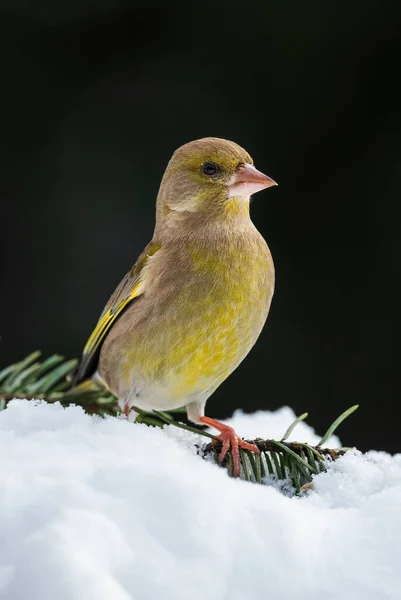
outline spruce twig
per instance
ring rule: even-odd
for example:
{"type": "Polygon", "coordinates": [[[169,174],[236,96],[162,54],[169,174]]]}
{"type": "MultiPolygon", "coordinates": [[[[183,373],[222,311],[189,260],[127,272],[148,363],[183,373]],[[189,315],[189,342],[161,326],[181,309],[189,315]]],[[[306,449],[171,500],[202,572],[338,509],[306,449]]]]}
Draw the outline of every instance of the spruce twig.
{"type": "MultiPolygon", "coordinates": [[[[37,351],[32,353],[20,362],[8,366],[0,371],[0,410],[4,409],[9,401],[15,398],[31,400],[44,400],[50,403],[59,402],[64,406],[75,404],[82,406],[86,412],[102,416],[119,414],[119,410],[116,398],[103,388],[91,382],[72,388],[69,377],[76,368],[77,360],[66,360],[63,356],[56,354],[40,362],[41,353],[37,351]]],[[[280,441],[260,438],[246,441],[259,447],[260,454],[253,454],[246,450],[240,449],[242,479],[262,484],[267,476],[279,480],[289,480],[297,493],[310,489],[313,475],[325,470],[330,462],[345,454],[348,448],[331,449],[322,447],[341,423],[357,409],[357,404],[344,412],[332,423],[318,444],[314,446],[304,443],[286,441],[297,425],[307,417],[307,412],[300,415],[288,428],[280,441]]],[[[204,456],[212,455],[216,462],[218,454],[221,450],[221,443],[218,438],[201,428],[178,421],[175,417],[186,411],[182,408],[168,411],[155,411],[149,413],[138,408],[133,408],[138,414],[135,421],[152,426],[174,426],[213,440],[200,448],[198,452],[204,456]]],[[[233,475],[233,464],[232,455],[229,450],[222,466],[227,469],[229,475],[233,475]]]]}

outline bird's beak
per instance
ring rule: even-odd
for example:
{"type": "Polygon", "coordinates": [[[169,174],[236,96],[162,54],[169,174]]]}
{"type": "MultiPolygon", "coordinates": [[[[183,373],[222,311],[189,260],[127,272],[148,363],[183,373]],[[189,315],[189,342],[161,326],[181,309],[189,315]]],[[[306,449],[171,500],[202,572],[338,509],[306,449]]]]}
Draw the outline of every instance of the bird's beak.
{"type": "Polygon", "coordinates": [[[259,171],[253,166],[253,165],[246,163],[248,164],[241,164],[237,167],[232,181],[229,185],[229,197],[248,196],[269,187],[277,185],[275,181],[266,175],[259,171]]]}

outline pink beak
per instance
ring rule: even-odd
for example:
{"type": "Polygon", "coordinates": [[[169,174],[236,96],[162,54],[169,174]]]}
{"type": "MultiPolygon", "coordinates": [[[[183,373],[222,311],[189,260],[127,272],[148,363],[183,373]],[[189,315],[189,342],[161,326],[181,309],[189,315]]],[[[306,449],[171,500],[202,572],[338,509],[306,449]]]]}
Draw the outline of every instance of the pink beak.
{"type": "Polygon", "coordinates": [[[256,169],[253,165],[246,163],[248,164],[240,164],[237,168],[232,182],[229,186],[229,197],[248,196],[269,187],[277,185],[277,183],[272,179],[256,169]]]}

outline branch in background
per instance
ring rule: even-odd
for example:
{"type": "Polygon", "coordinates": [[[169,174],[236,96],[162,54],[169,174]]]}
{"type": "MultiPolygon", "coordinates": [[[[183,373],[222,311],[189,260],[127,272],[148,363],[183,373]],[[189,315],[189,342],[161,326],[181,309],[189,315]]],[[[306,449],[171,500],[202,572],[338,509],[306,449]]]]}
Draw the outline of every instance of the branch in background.
{"type": "MultiPolygon", "coordinates": [[[[101,416],[110,415],[115,416],[120,413],[116,398],[105,389],[92,382],[86,382],[72,389],[69,377],[79,363],[76,359],[68,360],[59,355],[53,355],[40,363],[41,351],[36,351],[21,361],[7,367],[0,372],[0,410],[4,409],[9,401],[15,398],[31,400],[43,400],[50,403],[59,402],[64,406],[73,404],[80,405],[87,413],[101,416]]],[[[259,438],[247,441],[257,446],[260,451],[259,455],[240,449],[241,463],[241,478],[262,484],[268,477],[289,482],[297,494],[311,486],[312,476],[326,470],[328,464],[346,452],[348,448],[333,449],[321,448],[341,423],[357,409],[356,404],[340,415],[328,429],[318,445],[314,446],[304,443],[286,441],[296,425],[307,417],[307,413],[300,415],[289,427],[280,441],[259,438]]],[[[171,411],[155,411],[151,413],[135,408],[137,415],[136,422],[162,427],[168,424],[200,435],[213,440],[207,444],[199,447],[199,454],[206,456],[213,456],[216,463],[221,444],[217,437],[200,428],[180,422],[174,418],[173,414],[185,413],[184,408],[171,411]]],[[[233,471],[233,459],[229,451],[223,464],[231,476],[233,471]]]]}

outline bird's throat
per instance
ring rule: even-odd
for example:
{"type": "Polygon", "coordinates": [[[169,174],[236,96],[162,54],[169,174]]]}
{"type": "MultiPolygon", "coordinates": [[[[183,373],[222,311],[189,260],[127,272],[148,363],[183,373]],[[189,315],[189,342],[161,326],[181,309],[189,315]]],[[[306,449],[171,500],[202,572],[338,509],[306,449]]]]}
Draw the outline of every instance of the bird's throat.
{"type": "Polygon", "coordinates": [[[224,207],[224,217],[229,219],[242,218],[249,219],[249,210],[250,200],[249,196],[247,197],[239,197],[234,197],[225,202],[224,207]]]}

